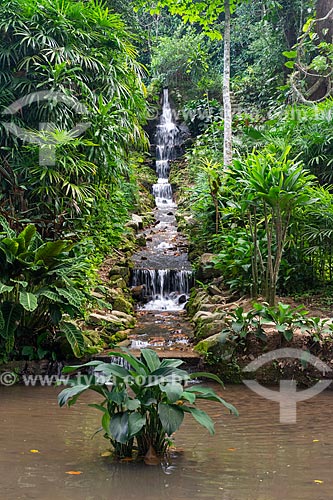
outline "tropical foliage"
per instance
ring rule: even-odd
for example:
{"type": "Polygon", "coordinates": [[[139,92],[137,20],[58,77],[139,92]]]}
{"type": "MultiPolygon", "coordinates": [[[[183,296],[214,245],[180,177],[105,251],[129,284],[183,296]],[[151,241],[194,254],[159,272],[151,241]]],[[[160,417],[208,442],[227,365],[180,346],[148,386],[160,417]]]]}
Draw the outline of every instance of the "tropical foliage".
{"type": "Polygon", "coordinates": [[[208,400],[220,403],[236,416],[237,410],[218,395],[212,388],[199,385],[187,386],[188,382],[198,377],[206,377],[223,384],[217,376],[209,373],[189,373],[179,368],[184,362],[178,359],[165,359],[161,361],[155,351],[142,348],[140,360],[127,352],[114,352],[109,354],[124,359],[124,366],[111,362],[92,361],[82,365],[65,367],[63,373],[69,373],[89,367],[93,367],[94,373],[87,384],[87,377],[81,375],[69,382],[70,387],[65,388],[58,396],[59,406],[75,404],[79,396],[88,389],[96,392],[103,397],[102,403],[90,405],[102,412],[102,430],[105,438],[110,440],[117,458],[132,457],[135,443],[138,456],[143,457],[149,452],[162,457],[170,445],[170,437],[177,431],[183,422],[185,414],[189,414],[212,434],[214,433],[214,424],[211,418],[202,410],[197,407],[197,402],[208,400]]]}
{"type": "Polygon", "coordinates": [[[89,280],[92,287],[94,274],[88,260],[84,255],[76,252],[72,242],[68,240],[43,241],[33,225],[28,225],[18,235],[10,228],[3,218],[0,222],[3,229],[0,233],[0,256],[1,270],[0,293],[0,361],[5,361],[15,356],[36,354],[37,358],[56,356],[61,350],[61,341],[65,338],[70,345],[75,356],[80,357],[85,352],[86,346],[83,334],[73,321],[77,318],[83,318],[86,305],[96,300],[89,294],[89,280]]]}

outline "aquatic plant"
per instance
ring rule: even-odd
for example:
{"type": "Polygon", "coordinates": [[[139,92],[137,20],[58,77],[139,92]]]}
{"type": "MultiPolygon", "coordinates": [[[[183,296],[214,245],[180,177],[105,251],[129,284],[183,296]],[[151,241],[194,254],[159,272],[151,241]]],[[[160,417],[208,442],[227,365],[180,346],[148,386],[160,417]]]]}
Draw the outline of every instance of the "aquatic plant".
{"type": "Polygon", "coordinates": [[[183,423],[185,413],[189,414],[212,434],[214,434],[214,423],[207,413],[197,407],[197,401],[208,400],[222,404],[234,415],[238,414],[234,406],[226,402],[210,387],[205,387],[199,384],[187,385],[190,381],[199,377],[209,378],[224,386],[219,377],[213,374],[202,372],[190,374],[179,368],[184,362],[179,359],[166,359],[160,360],[156,352],[150,349],[142,349],[140,360],[127,351],[110,353],[110,356],[121,358],[126,362],[126,367],[112,362],[91,361],[82,365],[64,367],[63,373],[67,374],[89,367],[93,368],[93,375],[89,376],[80,375],[69,381],[69,385],[58,396],[59,406],[75,404],[79,396],[88,389],[96,392],[103,397],[102,403],[90,405],[102,412],[102,426],[100,430],[104,432],[104,437],[110,440],[117,458],[132,456],[135,450],[139,456],[163,456],[170,444],[170,437],[183,423]]]}

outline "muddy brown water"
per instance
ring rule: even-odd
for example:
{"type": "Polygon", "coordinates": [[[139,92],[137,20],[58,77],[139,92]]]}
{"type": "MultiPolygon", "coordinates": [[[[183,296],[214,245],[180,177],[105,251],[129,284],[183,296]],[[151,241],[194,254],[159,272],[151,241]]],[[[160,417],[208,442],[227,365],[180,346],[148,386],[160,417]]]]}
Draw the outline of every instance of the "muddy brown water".
{"type": "Polygon", "coordinates": [[[14,386],[9,388],[0,387],[0,499],[97,500],[215,499],[228,500],[333,500],[333,423],[332,418],[333,392],[322,393],[314,399],[298,404],[298,422],[294,425],[279,424],[278,404],[260,398],[243,386],[228,386],[224,392],[224,397],[237,406],[241,417],[236,418],[225,413],[214,403],[205,404],[205,408],[216,422],[216,435],[212,438],[189,417],[174,439],[179,452],[172,459],[171,463],[153,467],[132,463],[115,464],[101,455],[109,446],[100,434],[91,439],[93,433],[99,425],[99,411],[86,406],[90,402],[96,402],[97,395],[87,394],[73,408],[58,408],[56,398],[59,388],[14,386]],[[69,471],[82,472],[76,475],[68,475],[69,471]],[[35,454],[29,450],[39,450],[35,454]]]}

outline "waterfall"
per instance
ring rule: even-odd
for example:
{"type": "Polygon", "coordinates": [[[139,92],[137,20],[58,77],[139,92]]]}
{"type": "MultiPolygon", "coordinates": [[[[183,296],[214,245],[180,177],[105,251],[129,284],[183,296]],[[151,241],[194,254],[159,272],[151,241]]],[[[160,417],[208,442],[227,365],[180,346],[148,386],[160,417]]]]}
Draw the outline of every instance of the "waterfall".
{"type": "Polygon", "coordinates": [[[132,287],[143,286],[146,302],[140,309],[161,311],[166,310],[175,311],[183,309],[192,285],[192,272],[191,267],[183,248],[179,248],[182,238],[177,232],[174,210],[176,206],[173,199],[172,187],[169,181],[170,161],[176,157],[176,148],[180,143],[179,131],[173,119],[171,107],[169,101],[168,89],[164,89],[162,113],[156,131],[156,172],[158,180],[152,187],[152,191],[156,205],[156,218],[158,222],[155,226],[150,244],[147,244],[147,250],[142,250],[138,255],[135,268],[132,272],[132,287]]]}

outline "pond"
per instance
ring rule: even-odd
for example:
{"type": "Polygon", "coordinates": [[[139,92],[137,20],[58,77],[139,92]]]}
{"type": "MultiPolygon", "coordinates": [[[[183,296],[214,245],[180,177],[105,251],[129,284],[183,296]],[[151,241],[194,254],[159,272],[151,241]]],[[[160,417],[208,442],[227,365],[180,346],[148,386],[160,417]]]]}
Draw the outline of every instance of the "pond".
{"type": "Polygon", "coordinates": [[[329,500],[333,498],[333,425],[332,416],[333,392],[325,392],[313,399],[298,404],[298,422],[293,425],[279,424],[279,411],[277,403],[264,400],[243,386],[228,386],[224,392],[224,398],[238,407],[240,418],[230,416],[213,403],[204,406],[216,423],[216,435],[211,437],[188,417],[182,430],[177,433],[175,441],[177,452],[169,464],[158,466],[130,463],[115,464],[100,455],[108,449],[108,442],[100,435],[90,438],[99,425],[99,411],[86,406],[90,402],[96,402],[96,394],[86,394],[73,408],[58,408],[56,398],[59,388],[14,386],[9,388],[0,387],[0,500],[38,499],[59,500],[121,500],[192,499],[251,500],[329,500]]]}

